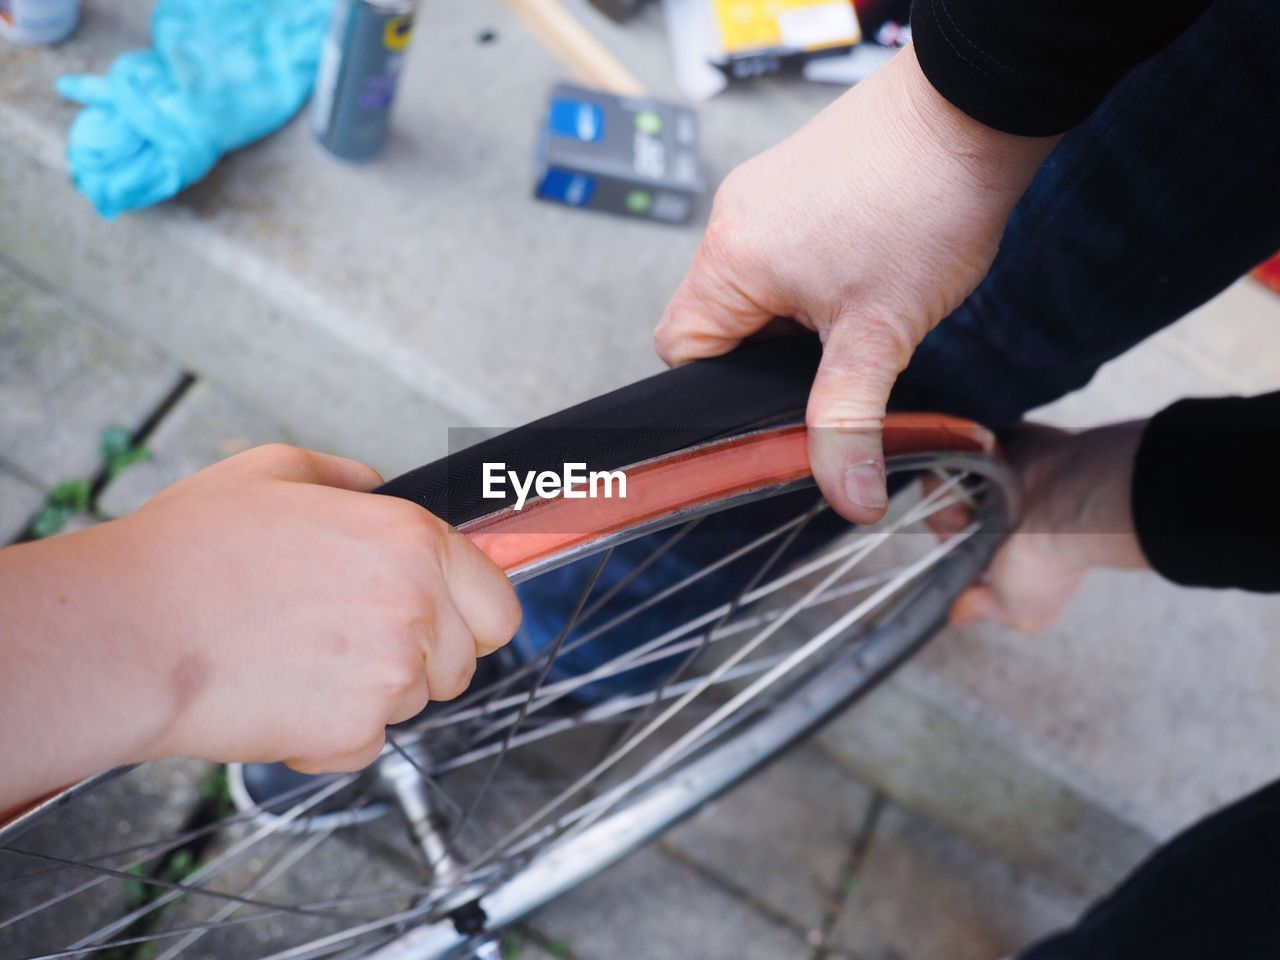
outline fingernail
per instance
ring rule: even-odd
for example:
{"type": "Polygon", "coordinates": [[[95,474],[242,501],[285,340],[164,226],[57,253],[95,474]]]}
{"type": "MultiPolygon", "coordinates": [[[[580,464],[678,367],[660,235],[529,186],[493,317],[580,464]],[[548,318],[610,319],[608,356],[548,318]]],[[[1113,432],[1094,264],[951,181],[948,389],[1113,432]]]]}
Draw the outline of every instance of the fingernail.
{"type": "Polygon", "coordinates": [[[851,465],[844,470],[844,488],[846,495],[853,503],[868,509],[881,509],[887,506],[887,495],[883,462],[876,460],[868,460],[851,465]]]}

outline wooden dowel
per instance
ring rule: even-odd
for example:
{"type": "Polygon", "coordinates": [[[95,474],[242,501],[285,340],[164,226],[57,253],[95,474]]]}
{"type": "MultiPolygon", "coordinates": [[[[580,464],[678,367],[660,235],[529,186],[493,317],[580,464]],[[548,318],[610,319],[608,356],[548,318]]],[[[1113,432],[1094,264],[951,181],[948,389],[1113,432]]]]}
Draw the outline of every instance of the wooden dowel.
{"type": "Polygon", "coordinates": [[[546,47],[571,69],[578,78],[589,85],[627,96],[645,96],[646,91],[643,85],[611,52],[556,0],[507,0],[508,5],[514,9],[546,47]]]}

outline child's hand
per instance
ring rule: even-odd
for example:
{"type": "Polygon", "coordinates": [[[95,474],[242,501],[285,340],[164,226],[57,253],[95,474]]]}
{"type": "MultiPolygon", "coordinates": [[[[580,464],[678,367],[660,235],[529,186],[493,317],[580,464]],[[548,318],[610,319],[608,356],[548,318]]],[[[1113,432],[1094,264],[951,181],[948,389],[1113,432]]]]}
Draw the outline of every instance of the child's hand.
{"type": "Polygon", "coordinates": [[[154,751],[225,760],[284,761],[305,772],[357,769],[371,762],[384,746],[384,726],[409,719],[431,700],[449,700],[467,689],[477,659],[510,640],[521,618],[515,593],[500,568],[439,519],[408,501],[364,493],[381,482],[374,470],[354,462],[281,445],[248,451],[176,483],[118,525],[126,577],[141,588],[148,622],[139,624],[168,672],[169,724],[154,751]]]}

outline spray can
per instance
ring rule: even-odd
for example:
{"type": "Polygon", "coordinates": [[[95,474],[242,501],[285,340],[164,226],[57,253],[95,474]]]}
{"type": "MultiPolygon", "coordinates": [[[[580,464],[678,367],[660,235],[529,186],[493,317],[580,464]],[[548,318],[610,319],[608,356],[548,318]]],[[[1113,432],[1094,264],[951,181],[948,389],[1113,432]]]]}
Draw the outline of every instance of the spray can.
{"type": "Polygon", "coordinates": [[[0,0],[0,36],[16,44],[28,46],[52,45],[66,39],[76,28],[79,18],[79,0],[0,0]]]}
{"type": "Polygon", "coordinates": [[[321,57],[314,108],[314,130],[321,144],[337,157],[355,161],[369,159],[381,151],[388,137],[390,112],[412,31],[414,0],[337,0],[329,34],[321,57]]]}

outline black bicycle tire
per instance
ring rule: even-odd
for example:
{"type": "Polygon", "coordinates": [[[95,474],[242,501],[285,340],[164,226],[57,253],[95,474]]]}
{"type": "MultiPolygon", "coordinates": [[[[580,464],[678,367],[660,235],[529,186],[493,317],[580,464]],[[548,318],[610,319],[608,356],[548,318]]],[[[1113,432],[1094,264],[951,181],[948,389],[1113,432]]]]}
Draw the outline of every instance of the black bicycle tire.
{"type": "Polygon", "coordinates": [[[562,470],[564,463],[585,463],[588,470],[615,470],[699,444],[778,423],[801,419],[822,351],[816,336],[797,335],[749,343],[725,356],[670,369],[488,439],[406,473],[386,483],[375,492],[411,500],[456,527],[514,504],[514,492],[501,499],[481,497],[483,463],[500,462],[518,473],[562,470]]]}

